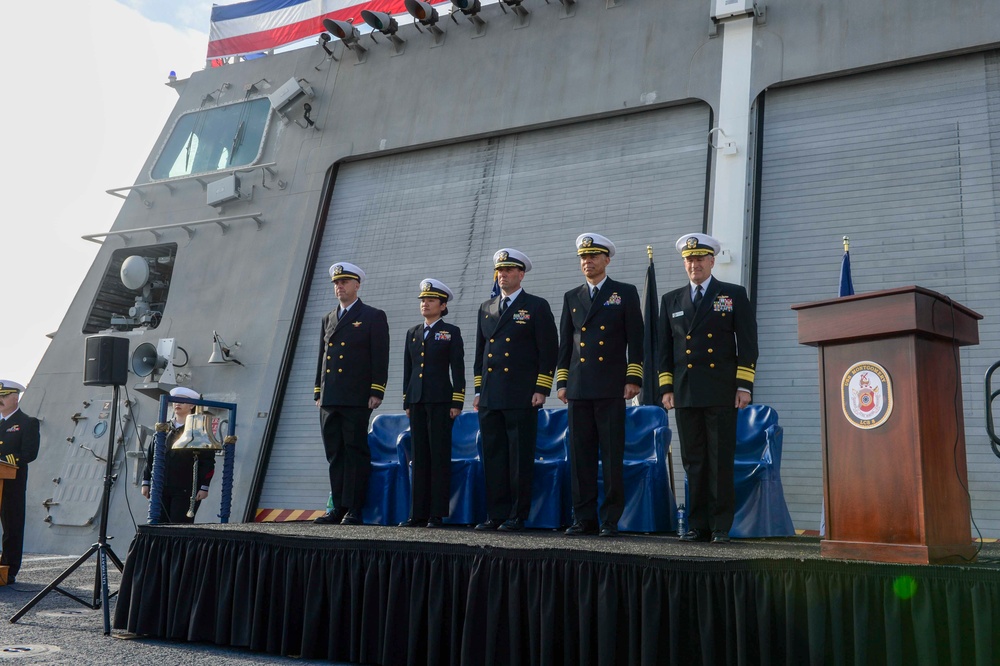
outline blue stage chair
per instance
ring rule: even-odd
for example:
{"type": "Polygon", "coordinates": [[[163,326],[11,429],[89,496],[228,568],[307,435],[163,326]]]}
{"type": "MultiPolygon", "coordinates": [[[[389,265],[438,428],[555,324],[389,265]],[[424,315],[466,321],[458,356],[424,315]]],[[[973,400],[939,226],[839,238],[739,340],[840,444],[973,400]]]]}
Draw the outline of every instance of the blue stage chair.
{"type": "Polygon", "coordinates": [[[570,524],[571,510],[571,485],[568,452],[568,428],[567,409],[539,409],[535,457],[533,471],[531,510],[525,524],[528,528],[557,528],[570,524]]]}
{"type": "Polygon", "coordinates": [[[484,521],[487,516],[485,497],[485,476],[481,457],[478,413],[474,411],[463,411],[454,421],[452,439],[451,490],[449,509],[451,514],[444,521],[449,524],[471,525],[484,521]]]}
{"type": "Polygon", "coordinates": [[[731,535],[737,538],[791,536],[795,534],[784,496],[780,475],[783,429],[778,423],[778,413],[767,405],[751,405],[739,411],[735,468],[736,510],[731,535]]]}
{"type": "MultiPolygon", "coordinates": [[[[671,440],[671,432],[668,425],[667,414],[660,406],[634,406],[626,408],[626,434],[624,464],[625,508],[618,527],[621,531],[634,532],[663,532],[676,530],[676,504],[669,477],[667,457],[671,440]]],[[[599,464],[599,503],[604,501],[603,464],[599,464]]]]}
{"type": "Polygon", "coordinates": [[[370,524],[393,525],[406,520],[408,516],[410,499],[406,469],[400,462],[397,445],[400,438],[409,428],[409,420],[405,414],[379,414],[373,420],[368,435],[368,442],[371,453],[371,470],[366,503],[362,513],[364,522],[370,524]]]}

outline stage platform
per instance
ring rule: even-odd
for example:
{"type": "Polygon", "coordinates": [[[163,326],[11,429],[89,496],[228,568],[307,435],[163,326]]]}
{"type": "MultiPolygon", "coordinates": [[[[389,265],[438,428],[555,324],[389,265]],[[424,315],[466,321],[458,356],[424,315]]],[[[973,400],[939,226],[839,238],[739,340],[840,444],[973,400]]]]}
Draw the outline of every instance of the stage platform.
{"type": "Polygon", "coordinates": [[[152,637],[230,646],[279,655],[362,664],[494,665],[738,664],[997,664],[1000,654],[1000,544],[985,543],[976,563],[916,566],[823,560],[816,537],[736,541],[727,545],[681,543],[675,536],[626,534],[614,539],[565,537],[559,532],[479,533],[468,528],[412,529],[365,526],[322,526],[309,523],[254,523],[204,526],[141,526],[129,549],[114,618],[114,628],[152,637]]]}

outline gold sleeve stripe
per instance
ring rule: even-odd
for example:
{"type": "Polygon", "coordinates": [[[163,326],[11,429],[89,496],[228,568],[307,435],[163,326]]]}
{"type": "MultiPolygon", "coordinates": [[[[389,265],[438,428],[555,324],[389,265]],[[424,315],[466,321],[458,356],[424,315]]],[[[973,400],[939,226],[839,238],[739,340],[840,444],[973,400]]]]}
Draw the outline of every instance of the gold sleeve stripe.
{"type": "Polygon", "coordinates": [[[673,384],[673,377],[672,373],[665,372],[659,374],[659,384],[661,387],[671,385],[673,384]]]}
{"type": "Polygon", "coordinates": [[[384,392],[385,392],[385,386],[383,385],[373,383],[370,387],[374,390],[378,390],[384,392]]]}
{"type": "Polygon", "coordinates": [[[545,374],[539,374],[536,383],[538,386],[542,386],[547,388],[551,388],[553,384],[553,377],[549,375],[545,374]]]}
{"type": "Polygon", "coordinates": [[[632,376],[643,377],[643,369],[641,364],[629,364],[627,367],[627,375],[632,376]]]}
{"type": "Polygon", "coordinates": [[[478,375],[474,377],[474,387],[478,388],[481,387],[482,379],[483,378],[479,375],[478,375]]]}
{"type": "Polygon", "coordinates": [[[557,381],[567,381],[569,376],[569,369],[558,369],[556,375],[557,381]]]}
{"type": "Polygon", "coordinates": [[[753,383],[755,376],[755,371],[741,366],[737,368],[737,374],[736,372],[737,379],[753,383]]]}
{"type": "Polygon", "coordinates": [[[12,465],[16,464],[16,460],[14,454],[9,454],[7,457],[7,461],[12,465]]]}
{"type": "Polygon", "coordinates": [[[464,401],[464,396],[465,398],[464,392],[456,392],[454,393],[453,394],[453,401],[464,401]]]}

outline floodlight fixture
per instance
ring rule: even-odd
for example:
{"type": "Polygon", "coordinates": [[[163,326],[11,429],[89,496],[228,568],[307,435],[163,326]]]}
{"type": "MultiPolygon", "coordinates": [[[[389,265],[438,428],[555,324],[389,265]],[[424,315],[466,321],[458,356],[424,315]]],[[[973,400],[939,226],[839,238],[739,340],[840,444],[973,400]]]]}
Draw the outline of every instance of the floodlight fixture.
{"type": "Polygon", "coordinates": [[[457,20],[455,17],[455,10],[459,11],[468,18],[471,23],[475,26],[477,35],[481,35],[485,30],[486,22],[478,15],[482,9],[481,0],[451,0],[452,7],[451,18],[457,24],[457,20]]]}
{"type": "Polygon", "coordinates": [[[353,50],[360,60],[363,56],[366,50],[360,43],[360,39],[361,35],[357,28],[349,21],[345,21],[335,20],[327,18],[322,21],[324,27],[332,36],[341,40],[347,48],[353,50]]]}
{"type": "Polygon", "coordinates": [[[445,34],[443,30],[436,25],[439,20],[439,15],[436,9],[424,0],[403,0],[408,13],[414,18],[414,25],[421,33],[420,25],[426,26],[437,44],[441,43],[445,34]]]}
{"type": "MultiPolygon", "coordinates": [[[[405,41],[396,34],[398,30],[398,23],[389,13],[366,10],[362,10],[360,14],[363,21],[374,30],[388,36],[397,55],[402,52],[405,41]]],[[[374,32],[369,34],[375,42],[374,32]]]]}
{"type": "Polygon", "coordinates": [[[506,12],[505,6],[510,7],[515,14],[523,21],[527,19],[529,12],[522,4],[524,0],[501,0],[500,7],[506,12]]]}

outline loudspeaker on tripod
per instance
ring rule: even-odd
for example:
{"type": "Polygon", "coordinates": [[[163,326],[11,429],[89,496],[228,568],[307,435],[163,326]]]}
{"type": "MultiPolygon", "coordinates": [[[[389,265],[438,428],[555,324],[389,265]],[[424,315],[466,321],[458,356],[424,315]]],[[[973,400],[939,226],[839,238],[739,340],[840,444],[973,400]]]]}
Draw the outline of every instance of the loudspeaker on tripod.
{"type": "Polygon", "coordinates": [[[125,384],[127,380],[129,343],[128,339],[114,336],[102,335],[86,337],[84,375],[83,384],[89,386],[113,386],[125,384]]]}

